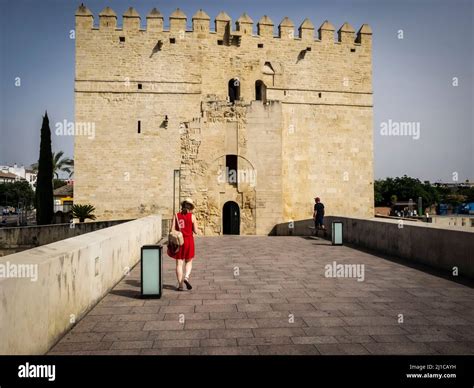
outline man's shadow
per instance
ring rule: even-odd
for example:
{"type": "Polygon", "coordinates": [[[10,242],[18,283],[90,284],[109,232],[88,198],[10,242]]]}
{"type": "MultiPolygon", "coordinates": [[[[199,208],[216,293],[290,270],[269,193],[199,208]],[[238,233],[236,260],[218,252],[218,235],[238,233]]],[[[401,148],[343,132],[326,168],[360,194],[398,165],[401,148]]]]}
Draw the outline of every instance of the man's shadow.
{"type": "Polygon", "coordinates": [[[315,236],[301,236],[301,238],[308,240],[312,240],[316,242],[311,245],[324,245],[328,246],[332,245],[331,241],[330,241],[327,239],[321,237],[315,236]]]}

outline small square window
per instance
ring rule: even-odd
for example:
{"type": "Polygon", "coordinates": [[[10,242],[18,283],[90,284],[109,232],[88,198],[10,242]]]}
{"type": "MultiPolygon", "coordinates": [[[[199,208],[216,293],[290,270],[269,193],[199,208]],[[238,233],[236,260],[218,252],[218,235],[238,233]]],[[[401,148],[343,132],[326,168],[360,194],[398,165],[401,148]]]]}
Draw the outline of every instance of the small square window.
{"type": "Polygon", "coordinates": [[[170,44],[175,44],[176,43],[176,39],[174,38],[170,38],[170,44]]]}
{"type": "Polygon", "coordinates": [[[308,52],[309,52],[313,49],[311,47],[307,47],[306,50],[308,52]]]}
{"type": "Polygon", "coordinates": [[[123,36],[119,37],[119,39],[120,43],[124,43],[125,42],[125,38],[126,37],[123,36]]]}
{"type": "Polygon", "coordinates": [[[263,48],[264,46],[264,44],[260,43],[258,44],[258,48],[263,48]]]}
{"type": "Polygon", "coordinates": [[[142,89],[142,84],[140,83],[138,83],[138,89],[142,90],[140,89],[142,89]]]}
{"type": "Polygon", "coordinates": [[[223,40],[217,40],[217,44],[221,46],[225,43],[224,42],[223,40]]]}
{"type": "Polygon", "coordinates": [[[350,52],[351,51],[352,52],[356,52],[356,49],[355,48],[351,48],[350,52]]]}

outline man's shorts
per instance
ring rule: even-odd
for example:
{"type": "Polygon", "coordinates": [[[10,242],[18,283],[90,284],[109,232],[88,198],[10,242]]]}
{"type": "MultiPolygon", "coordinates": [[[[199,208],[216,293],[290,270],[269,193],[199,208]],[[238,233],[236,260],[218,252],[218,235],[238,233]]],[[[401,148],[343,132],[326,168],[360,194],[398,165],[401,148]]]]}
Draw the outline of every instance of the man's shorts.
{"type": "Polygon", "coordinates": [[[315,221],[315,227],[322,226],[323,226],[323,216],[316,216],[315,221]]]}

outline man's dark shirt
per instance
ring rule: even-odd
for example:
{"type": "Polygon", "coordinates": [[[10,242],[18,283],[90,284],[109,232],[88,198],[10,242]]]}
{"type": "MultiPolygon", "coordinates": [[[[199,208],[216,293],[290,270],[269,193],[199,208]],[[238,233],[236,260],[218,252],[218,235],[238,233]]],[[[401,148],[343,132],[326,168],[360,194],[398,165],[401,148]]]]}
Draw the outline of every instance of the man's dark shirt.
{"type": "Polygon", "coordinates": [[[316,217],[323,217],[324,215],[324,207],[323,203],[319,202],[314,205],[314,210],[316,213],[316,217]]]}

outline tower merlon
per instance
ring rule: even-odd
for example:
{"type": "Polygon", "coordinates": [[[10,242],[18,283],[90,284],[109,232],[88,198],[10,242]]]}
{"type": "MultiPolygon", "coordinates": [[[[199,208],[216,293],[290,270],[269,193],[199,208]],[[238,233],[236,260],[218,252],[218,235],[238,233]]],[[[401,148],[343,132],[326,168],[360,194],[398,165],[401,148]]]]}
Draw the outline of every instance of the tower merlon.
{"type": "Polygon", "coordinates": [[[82,2],[81,4],[76,11],[75,15],[76,29],[77,30],[78,28],[83,29],[92,29],[93,27],[94,18],[92,13],[82,2]]]}
{"type": "Polygon", "coordinates": [[[126,31],[138,31],[140,28],[140,20],[141,20],[140,16],[136,10],[132,7],[129,7],[127,11],[123,14],[123,30],[126,31]]]}
{"type": "Polygon", "coordinates": [[[117,27],[117,16],[115,12],[109,7],[105,7],[99,14],[99,29],[104,30],[115,30],[117,27]]]}
{"type": "Polygon", "coordinates": [[[252,35],[253,31],[253,21],[250,17],[250,16],[245,13],[244,13],[237,19],[236,24],[236,28],[237,32],[239,32],[243,35],[252,35]]]}
{"type": "Polygon", "coordinates": [[[164,18],[160,11],[155,8],[153,8],[146,17],[146,26],[147,30],[154,32],[163,32],[164,18]]]}
{"type": "Polygon", "coordinates": [[[192,27],[193,31],[199,38],[203,38],[206,37],[210,30],[210,18],[208,14],[206,13],[201,9],[192,17],[192,27]]]}
{"type": "Polygon", "coordinates": [[[319,34],[319,38],[321,42],[334,42],[334,37],[335,27],[327,20],[323,22],[323,23],[318,30],[319,34]]]}
{"type": "Polygon", "coordinates": [[[306,18],[301,25],[298,30],[299,30],[299,36],[302,40],[306,40],[313,41],[314,39],[314,35],[315,27],[313,23],[307,18],[306,18]]]}
{"type": "Polygon", "coordinates": [[[292,20],[287,17],[284,17],[284,18],[281,22],[278,27],[279,31],[279,37],[282,39],[294,39],[294,28],[295,26],[292,20]]]}
{"type": "Polygon", "coordinates": [[[372,31],[371,27],[367,24],[363,24],[357,33],[356,39],[356,43],[359,43],[363,45],[366,44],[370,45],[372,40],[372,31]]]}
{"type": "Polygon", "coordinates": [[[257,24],[257,34],[262,37],[273,37],[274,28],[274,24],[272,20],[266,15],[264,15],[259,21],[257,24]]]}
{"type": "Polygon", "coordinates": [[[222,11],[216,16],[215,21],[215,30],[218,37],[222,37],[226,39],[228,39],[230,35],[231,20],[230,16],[226,13],[222,11]]]}
{"type": "Polygon", "coordinates": [[[345,22],[340,28],[338,31],[338,41],[342,43],[346,43],[353,44],[354,42],[354,35],[355,31],[354,29],[349,23],[345,22]]]}
{"type": "Polygon", "coordinates": [[[170,28],[170,32],[175,33],[181,33],[186,31],[186,28],[187,16],[184,14],[185,13],[178,8],[170,15],[169,20],[170,28]]]}

